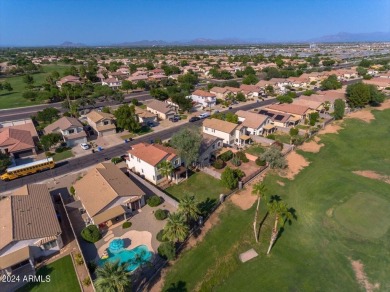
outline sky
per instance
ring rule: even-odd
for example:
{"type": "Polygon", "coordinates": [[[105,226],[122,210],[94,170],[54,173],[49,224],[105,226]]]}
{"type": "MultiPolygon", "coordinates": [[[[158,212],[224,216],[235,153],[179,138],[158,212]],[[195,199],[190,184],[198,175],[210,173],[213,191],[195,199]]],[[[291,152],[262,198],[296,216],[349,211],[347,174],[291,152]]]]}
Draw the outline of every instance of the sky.
{"type": "Polygon", "coordinates": [[[199,38],[217,39],[236,38],[243,40],[282,41],[304,41],[313,38],[345,32],[354,33],[390,32],[390,0],[241,0],[132,0],[17,0],[0,0],[0,46],[35,46],[58,45],[66,41],[91,45],[103,45],[144,40],[187,41],[199,38]]]}

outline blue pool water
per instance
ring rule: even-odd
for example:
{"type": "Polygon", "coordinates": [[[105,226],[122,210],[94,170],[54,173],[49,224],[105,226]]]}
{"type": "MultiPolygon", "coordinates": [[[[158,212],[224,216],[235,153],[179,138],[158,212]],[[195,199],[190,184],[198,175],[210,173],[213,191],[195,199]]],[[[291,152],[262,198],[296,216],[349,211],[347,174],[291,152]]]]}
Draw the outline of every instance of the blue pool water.
{"type": "Polygon", "coordinates": [[[148,249],[146,245],[141,245],[129,250],[123,250],[119,252],[116,253],[112,253],[108,248],[108,256],[110,256],[106,259],[100,259],[98,263],[100,267],[101,266],[107,261],[114,262],[119,260],[120,263],[127,262],[129,263],[128,271],[133,271],[137,269],[140,265],[148,262],[151,260],[152,254],[148,249]]]}

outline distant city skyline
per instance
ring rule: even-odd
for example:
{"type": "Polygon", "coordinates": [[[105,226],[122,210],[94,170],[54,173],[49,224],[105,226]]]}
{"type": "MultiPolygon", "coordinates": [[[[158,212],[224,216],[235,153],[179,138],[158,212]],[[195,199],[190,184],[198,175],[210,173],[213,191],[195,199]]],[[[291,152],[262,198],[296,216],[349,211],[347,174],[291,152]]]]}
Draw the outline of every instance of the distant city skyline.
{"type": "Polygon", "coordinates": [[[176,1],[169,0],[159,1],[144,0],[88,1],[62,0],[20,1],[2,0],[0,4],[0,23],[1,29],[0,46],[35,46],[58,45],[66,41],[91,45],[107,45],[145,40],[155,40],[184,42],[199,38],[219,40],[224,39],[237,39],[249,41],[276,42],[306,41],[328,35],[337,35],[340,31],[354,34],[379,32],[390,33],[390,0],[370,1],[366,0],[344,1],[310,1],[296,0],[262,1],[246,0],[238,1],[226,0],[222,1],[210,0],[190,1],[186,0],[176,1]]]}

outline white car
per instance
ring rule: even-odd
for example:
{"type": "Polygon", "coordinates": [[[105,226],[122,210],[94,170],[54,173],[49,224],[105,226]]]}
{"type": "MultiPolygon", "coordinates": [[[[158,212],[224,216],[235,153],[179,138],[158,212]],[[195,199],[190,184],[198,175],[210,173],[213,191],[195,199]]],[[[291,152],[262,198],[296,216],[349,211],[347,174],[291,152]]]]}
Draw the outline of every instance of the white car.
{"type": "Polygon", "coordinates": [[[83,150],[86,150],[90,148],[90,146],[89,145],[85,143],[81,143],[80,145],[83,150]]]}

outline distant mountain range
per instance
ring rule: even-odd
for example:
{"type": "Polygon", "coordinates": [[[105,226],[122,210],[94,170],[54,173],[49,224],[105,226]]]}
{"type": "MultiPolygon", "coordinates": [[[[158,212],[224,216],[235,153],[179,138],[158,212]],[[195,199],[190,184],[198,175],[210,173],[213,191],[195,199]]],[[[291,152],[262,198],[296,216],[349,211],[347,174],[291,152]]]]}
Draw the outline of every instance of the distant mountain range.
{"type": "MultiPolygon", "coordinates": [[[[225,45],[242,45],[255,44],[278,43],[284,43],[281,41],[268,41],[265,39],[244,39],[234,38],[218,39],[198,38],[188,41],[177,41],[169,42],[161,40],[146,40],[108,44],[99,44],[101,46],[122,47],[142,47],[165,46],[202,46],[225,45]]],[[[321,37],[298,41],[296,40],[286,41],[286,43],[309,43],[313,42],[320,43],[355,42],[383,42],[390,41],[390,32],[357,33],[340,32],[340,33],[332,35],[326,35],[321,37]]],[[[86,47],[91,45],[80,43],[75,43],[67,41],[59,45],[61,47],[86,47]]],[[[99,45],[92,45],[95,46],[99,46],[99,45]]]]}

